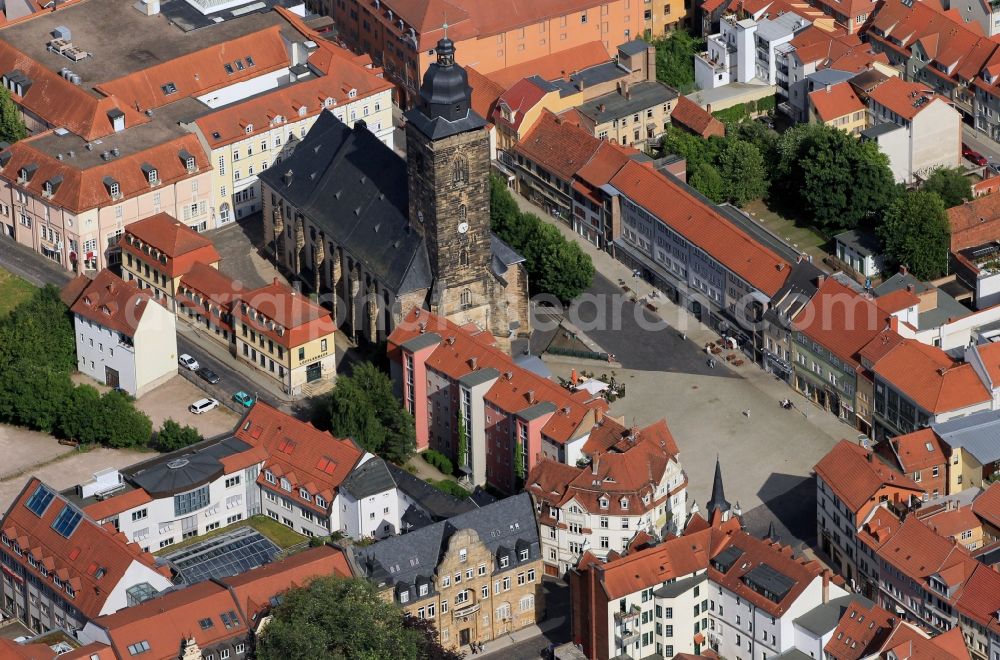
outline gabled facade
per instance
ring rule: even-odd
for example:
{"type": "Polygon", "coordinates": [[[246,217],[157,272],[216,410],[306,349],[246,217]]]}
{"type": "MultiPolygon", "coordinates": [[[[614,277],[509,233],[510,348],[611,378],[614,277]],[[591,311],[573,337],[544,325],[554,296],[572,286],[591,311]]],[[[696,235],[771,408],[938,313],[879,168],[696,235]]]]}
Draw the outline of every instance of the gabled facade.
{"type": "Polygon", "coordinates": [[[924,492],[920,485],[882,461],[879,455],[842,439],[815,467],[817,498],[817,535],[820,547],[831,560],[831,566],[853,585],[861,585],[860,576],[868,573],[858,564],[864,560],[858,556],[856,537],[857,531],[875,509],[886,504],[902,509],[923,498],[924,492]]]}
{"type": "Polygon", "coordinates": [[[100,383],[123,390],[132,396],[139,397],[154,389],[177,373],[177,355],[175,317],[159,300],[153,298],[148,290],[140,290],[134,282],[122,280],[108,270],[102,270],[93,281],[82,275],[65,287],[63,296],[73,315],[78,370],[100,383]]]}
{"type": "Polygon", "coordinates": [[[546,458],[533,467],[527,478],[525,490],[532,495],[538,514],[543,558],[546,574],[561,575],[576,565],[584,551],[602,560],[612,554],[625,552],[640,533],[654,539],[679,534],[687,522],[687,478],[679,462],[676,444],[664,419],[644,429],[629,429],[606,415],[591,431],[582,451],[584,464],[568,465],[546,458]]]}
{"type": "Polygon", "coordinates": [[[355,575],[366,578],[374,584],[385,599],[399,606],[409,615],[431,621],[445,648],[457,649],[494,639],[540,622],[544,606],[542,583],[542,566],[537,526],[530,496],[522,493],[409,533],[364,547],[355,547],[351,557],[355,575]]]}
{"type": "Polygon", "coordinates": [[[0,605],[7,616],[20,619],[26,626],[39,633],[55,628],[75,630],[102,615],[110,614],[134,604],[137,594],[156,593],[172,586],[170,569],[156,564],[153,558],[112,528],[100,524],[53,489],[35,478],[31,478],[7,511],[0,526],[0,562],[3,576],[0,580],[0,605]]]}

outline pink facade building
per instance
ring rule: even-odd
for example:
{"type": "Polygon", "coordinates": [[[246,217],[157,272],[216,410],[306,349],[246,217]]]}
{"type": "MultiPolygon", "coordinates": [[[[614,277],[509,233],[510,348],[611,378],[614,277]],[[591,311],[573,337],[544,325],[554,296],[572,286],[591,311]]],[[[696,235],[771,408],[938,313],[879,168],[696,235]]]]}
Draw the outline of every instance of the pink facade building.
{"type": "Polygon", "coordinates": [[[418,450],[436,449],[450,458],[474,485],[488,484],[504,492],[518,492],[531,468],[545,456],[572,465],[583,457],[583,447],[595,425],[607,409],[607,403],[584,392],[572,393],[548,379],[514,364],[512,358],[494,345],[492,335],[474,328],[462,327],[422,309],[413,309],[390,335],[388,350],[394,385],[406,408],[415,418],[418,450]]]}
{"type": "Polygon", "coordinates": [[[143,125],[128,132],[105,137],[98,148],[89,148],[86,140],[65,131],[51,131],[23,140],[0,152],[0,232],[72,271],[99,270],[120,260],[119,238],[130,223],[165,211],[198,231],[210,228],[211,166],[196,136],[178,130],[175,136],[164,140],[160,131],[147,136],[143,125]]]}

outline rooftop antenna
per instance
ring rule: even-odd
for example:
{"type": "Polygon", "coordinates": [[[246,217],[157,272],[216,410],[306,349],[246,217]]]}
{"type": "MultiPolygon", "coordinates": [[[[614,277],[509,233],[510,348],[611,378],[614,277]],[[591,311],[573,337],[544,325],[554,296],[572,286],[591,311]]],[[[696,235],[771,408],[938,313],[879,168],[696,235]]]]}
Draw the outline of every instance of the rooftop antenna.
{"type": "Polygon", "coordinates": [[[442,12],[444,19],[443,27],[444,33],[444,38],[447,39],[448,37],[448,31],[449,25],[447,21],[447,14],[446,10],[442,12]]]}

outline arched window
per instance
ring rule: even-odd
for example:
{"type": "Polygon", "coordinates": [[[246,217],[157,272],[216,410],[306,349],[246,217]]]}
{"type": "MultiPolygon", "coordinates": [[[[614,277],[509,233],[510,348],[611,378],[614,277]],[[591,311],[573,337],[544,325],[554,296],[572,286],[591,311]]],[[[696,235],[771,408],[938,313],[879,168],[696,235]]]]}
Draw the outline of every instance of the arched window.
{"type": "Polygon", "coordinates": [[[468,182],[469,177],[468,166],[468,160],[463,156],[457,156],[454,161],[453,166],[453,178],[455,183],[463,183],[468,182]]]}
{"type": "Polygon", "coordinates": [[[471,298],[472,294],[470,289],[466,288],[463,291],[460,298],[461,306],[466,307],[471,306],[471,298]]]}
{"type": "Polygon", "coordinates": [[[465,222],[467,218],[467,209],[466,205],[462,204],[459,208],[458,215],[459,222],[465,222]]]}
{"type": "Polygon", "coordinates": [[[465,248],[460,251],[460,257],[459,261],[461,266],[467,266],[469,262],[468,252],[465,248]]]}

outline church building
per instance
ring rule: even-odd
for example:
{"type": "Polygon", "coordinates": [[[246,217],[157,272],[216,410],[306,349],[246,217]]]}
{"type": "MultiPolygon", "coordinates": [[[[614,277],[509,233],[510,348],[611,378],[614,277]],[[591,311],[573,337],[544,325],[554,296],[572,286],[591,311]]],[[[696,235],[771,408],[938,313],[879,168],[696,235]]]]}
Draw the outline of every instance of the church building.
{"type": "Polygon", "coordinates": [[[265,246],[280,267],[298,279],[332,310],[339,326],[356,340],[382,341],[414,306],[424,308],[461,325],[473,324],[495,336],[499,345],[508,348],[511,338],[529,335],[527,276],[523,258],[490,231],[490,154],[486,121],[470,108],[471,91],[465,70],[455,63],[455,45],[446,37],[437,43],[437,61],[425,73],[418,105],[406,114],[406,161],[369,131],[362,119],[350,127],[325,110],[291,154],[260,175],[263,188],[265,246]]]}

